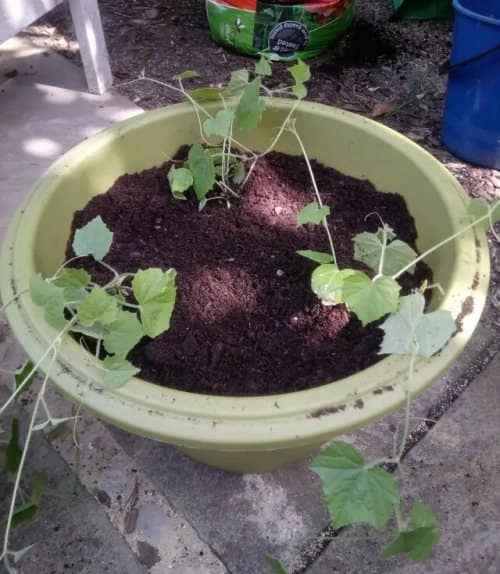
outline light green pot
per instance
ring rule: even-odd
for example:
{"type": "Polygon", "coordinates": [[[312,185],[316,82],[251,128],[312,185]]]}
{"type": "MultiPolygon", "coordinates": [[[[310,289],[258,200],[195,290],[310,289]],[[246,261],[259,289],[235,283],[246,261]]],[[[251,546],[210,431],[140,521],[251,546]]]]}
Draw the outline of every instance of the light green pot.
{"type": "MultiPolygon", "coordinates": [[[[333,437],[379,419],[401,405],[405,396],[398,385],[406,376],[409,361],[404,357],[390,357],[353,376],[310,390],[281,395],[246,398],[220,397],[188,393],[157,386],[136,378],[117,391],[103,389],[93,381],[101,379],[95,359],[69,337],[65,338],[51,378],[58,389],[108,422],[136,434],[173,444],[194,458],[217,467],[242,472],[264,472],[298,461],[333,437]]],[[[52,274],[62,261],[74,211],[81,209],[93,195],[105,192],[119,176],[159,165],[181,145],[199,140],[198,122],[190,106],[182,104],[146,113],[118,124],[81,143],[54,163],[34,186],[12,221],[1,254],[1,294],[4,302],[27,287],[33,273],[52,274]]],[[[460,229],[468,199],[460,185],[438,161],[405,137],[379,124],[359,116],[319,104],[301,103],[297,110],[297,126],[311,157],[350,175],[371,180],[380,190],[403,194],[419,231],[418,248],[424,250],[460,229]]],[[[441,352],[430,360],[419,359],[410,392],[419,394],[444,372],[462,352],[479,319],[484,304],[489,276],[489,256],[484,233],[470,231],[428,258],[436,279],[447,293],[444,297],[434,292],[433,306],[448,309],[457,317],[466,298],[473,297],[474,310],[463,319],[463,328],[441,352]]],[[[6,311],[11,327],[28,354],[36,362],[57,333],[44,321],[42,310],[34,305],[28,295],[23,295],[6,311]]],[[[245,145],[261,150],[267,147],[290,106],[285,100],[270,100],[261,127],[245,138],[245,145]]],[[[279,142],[277,150],[298,155],[299,151],[292,135],[284,135],[279,142]]],[[[359,209],[363,210],[363,197],[359,197],[359,209]]]]}

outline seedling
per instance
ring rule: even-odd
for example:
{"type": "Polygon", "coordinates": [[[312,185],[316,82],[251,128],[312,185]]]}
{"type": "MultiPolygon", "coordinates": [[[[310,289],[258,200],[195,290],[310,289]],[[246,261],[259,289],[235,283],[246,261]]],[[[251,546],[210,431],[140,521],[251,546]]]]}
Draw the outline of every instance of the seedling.
{"type": "Polygon", "coordinates": [[[194,190],[201,211],[211,200],[224,200],[228,205],[239,197],[239,193],[244,187],[259,160],[272,151],[294,114],[297,103],[307,95],[306,83],[310,78],[310,69],[304,62],[300,61],[288,68],[293,80],[289,86],[271,89],[265,85],[265,79],[272,75],[272,60],[263,56],[256,63],[252,72],[242,69],[231,72],[230,79],[226,86],[201,88],[186,90],[184,81],[199,77],[197,71],[186,71],[173,77],[174,84],[147,77],[144,73],[134,81],[143,80],[155,83],[180,94],[193,105],[199,125],[201,143],[195,143],[190,147],[187,158],[181,167],[173,165],[168,174],[168,182],[172,195],[179,200],[185,200],[187,192],[194,190]],[[235,134],[244,134],[258,127],[267,103],[263,96],[272,96],[277,94],[294,98],[295,102],[269,147],[261,153],[254,152],[238,140],[235,134]],[[204,105],[210,102],[218,102],[222,108],[213,113],[204,105]]]}
{"type": "MultiPolygon", "coordinates": [[[[3,545],[0,557],[9,573],[17,572],[16,566],[31,546],[18,551],[12,550],[9,545],[10,531],[18,525],[35,517],[39,510],[45,478],[41,476],[35,477],[31,489],[31,496],[18,505],[17,501],[20,490],[22,472],[33,433],[39,431],[53,431],[76,417],[58,418],[52,416],[45,398],[45,392],[63,337],[70,333],[94,342],[95,355],[101,370],[101,377],[93,382],[114,389],[119,388],[140,371],[126,358],[129,352],[144,336],[155,337],[168,330],[176,298],[175,269],[164,271],[156,268],[121,274],[103,261],[112,246],[113,235],[99,215],[76,232],[73,241],[74,257],[63,264],[52,277],[45,278],[38,274],[32,277],[27,291],[33,302],[43,310],[45,320],[58,332],[37,363],[28,362],[19,370],[13,373],[13,392],[0,409],[0,416],[33,382],[35,374],[49,356],[50,362],[36,397],[24,444],[20,445],[18,419],[13,419],[5,456],[5,471],[15,476],[11,503],[6,519],[3,545]],[[84,257],[91,257],[111,274],[112,278],[103,286],[94,283],[86,270],[67,266],[84,257]],[[44,418],[38,422],[39,409],[44,410],[44,418]],[[106,357],[101,361],[102,353],[106,357]]],[[[14,301],[9,301],[2,307],[2,311],[14,301]]]]}

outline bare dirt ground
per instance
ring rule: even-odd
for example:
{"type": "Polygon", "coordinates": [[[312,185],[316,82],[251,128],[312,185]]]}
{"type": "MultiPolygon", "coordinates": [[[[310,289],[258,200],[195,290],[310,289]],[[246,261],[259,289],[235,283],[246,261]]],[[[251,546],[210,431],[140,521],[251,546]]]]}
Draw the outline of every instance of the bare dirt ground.
{"type": "MultiPolygon", "coordinates": [[[[358,0],[357,18],[346,37],[323,55],[310,61],[313,77],[309,85],[310,99],[372,117],[392,127],[420,144],[445,164],[471,194],[491,200],[500,197],[500,172],[471,166],[456,158],[441,147],[439,134],[447,78],[438,74],[439,65],[448,59],[451,45],[452,26],[450,22],[432,21],[424,22],[390,21],[391,7],[389,0],[358,0]]],[[[166,80],[187,68],[201,72],[203,83],[217,84],[226,81],[232,69],[254,66],[252,59],[228,51],[211,40],[203,3],[199,0],[100,0],[100,8],[116,84],[135,79],[144,67],[148,76],[166,80]]],[[[34,42],[58,51],[79,63],[79,55],[68,7],[63,4],[25,32],[34,42]]],[[[116,90],[127,95],[141,108],[150,109],[176,101],[175,95],[160,87],[142,81],[116,90]]],[[[493,273],[491,307],[487,315],[498,328],[500,323],[494,307],[500,308],[499,255],[492,250],[493,273]]],[[[287,73],[284,66],[276,65],[278,82],[287,82],[287,73]]]]}

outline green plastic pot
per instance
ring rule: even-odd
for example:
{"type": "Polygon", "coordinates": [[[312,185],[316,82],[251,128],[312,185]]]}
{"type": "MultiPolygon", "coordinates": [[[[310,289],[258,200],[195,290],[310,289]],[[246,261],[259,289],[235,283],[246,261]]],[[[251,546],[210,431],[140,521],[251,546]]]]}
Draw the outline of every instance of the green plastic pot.
{"type": "MultiPolygon", "coordinates": [[[[207,396],[160,387],[136,378],[117,391],[104,389],[97,383],[101,377],[94,358],[69,337],[65,337],[51,378],[57,388],[74,401],[81,403],[99,417],[132,433],[173,444],[194,458],[220,468],[242,472],[263,472],[287,465],[302,458],[333,437],[375,421],[402,405],[405,396],[398,384],[406,375],[409,361],[404,357],[390,357],[353,376],[311,390],[279,395],[246,398],[207,396]]],[[[60,158],[35,184],[10,224],[1,256],[1,294],[4,302],[26,288],[33,273],[52,274],[63,260],[73,214],[97,194],[105,192],[121,174],[135,172],[160,164],[180,146],[199,140],[198,123],[190,105],[180,104],[139,115],[88,139],[60,158]]],[[[301,103],[297,110],[297,127],[312,157],[347,174],[371,180],[382,191],[402,193],[419,231],[418,248],[423,251],[461,228],[468,198],[459,184],[439,162],[404,136],[366,118],[319,104],[301,103]]],[[[479,319],[484,304],[489,276],[489,256],[484,232],[470,231],[427,258],[446,296],[435,290],[432,305],[449,310],[457,317],[467,297],[474,299],[473,311],[464,317],[462,329],[436,357],[418,360],[410,393],[419,394],[444,372],[462,352],[479,319]]],[[[6,314],[15,334],[30,357],[37,361],[56,334],[26,293],[9,306],[6,314]]],[[[262,151],[273,138],[291,105],[283,100],[270,100],[261,126],[243,140],[246,145],[262,151]]],[[[288,134],[281,138],[276,149],[292,154],[300,154],[294,138],[288,134]]],[[[358,205],[363,209],[362,195],[358,205]]]]}

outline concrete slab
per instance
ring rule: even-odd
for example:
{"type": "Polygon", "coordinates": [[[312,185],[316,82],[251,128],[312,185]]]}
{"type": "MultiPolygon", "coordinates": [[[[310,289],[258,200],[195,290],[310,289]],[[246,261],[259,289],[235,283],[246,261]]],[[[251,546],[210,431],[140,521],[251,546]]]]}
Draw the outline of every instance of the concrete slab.
{"type": "Polygon", "coordinates": [[[266,572],[264,557],[266,553],[274,553],[289,561],[303,543],[310,537],[314,537],[327,520],[327,514],[321,499],[320,487],[315,475],[307,469],[307,462],[293,468],[262,475],[239,475],[208,467],[189,458],[172,447],[140,438],[118,430],[113,430],[114,437],[172,505],[186,517],[204,541],[210,545],[231,572],[239,574],[252,574],[266,572]]]}
{"type": "MultiPolygon", "coordinates": [[[[437,514],[441,527],[441,540],[429,563],[421,566],[408,564],[398,558],[383,562],[375,561],[381,546],[374,541],[334,541],[320,559],[308,570],[308,574],[354,573],[359,574],[451,574],[471,573],[498,574],[498,549],[500,545],[500,492],[497,487],[500,470],[500,445],[498,438],[500,427],[500,358],[496,358],[470,386],[422,441],[410,452],[405,463],[405,487],[410,500],[417,498],[430,505],[437,514]]],[[[353,533],[346,529],[345,538],[353,533]]]]}
{"type": "MultiPolygon", "coordinates": [[[[141,564],[147,566],[150,574],[161,574],[172,570],[179,574],[195,574],[200,571],[209,574],[226,574],[226,568],[206,543],[202,541],[184,516],[176,511],[151,481],[143,470],[119,445],[107,427],[90,414],[80,410],[76,433],[80,448],[75,447],[71,426],[50,444],[52,455],[64,462],[73,482],[91,494],[92,503],[97,505],[108,519],[108,527],[124,539],[141,564]]],[[[23,352],[13,338],[7,335],[6,340],[0,343],[0,359],[4,369],[14,370],[23,362],[23,352]]],[[[52,416],[58,419],[75,415],[75,407],[49,386],[46,396],[52,416]]],[[[65,542],[74,554],[81,552],[78,533],[67,531],[65,542]]],[[[22,398],[24,420],[32,410],[37,385],[34,392],[28,391],[22,398]]],[[[8,377],[0,373],[0,389],[4,392],[8,385],[8,377]]],[[[30,542],[31,530],[23,538],[24,545],[30,542]]],[[[45,523],[50,532],[51,514],[45,523]]],[[[56,564],[57,553],[50,557],[56,564]]],[[[30,459],[27,470],[33,472],[30,459]]],[[[52,476],[52,467],[48,465],[48,471],[52,476]]],[[[3,330],[4,336],[8,333],[6,326],[3,330]]],[[[51,498],[46,506],[54,504],[51,498]]],[[[0,335],[2,335],[2,326],[0,322],[0,335]]],[[[51,564],[49,556],[46,563],[51,564]]]]}
{"type": "MultiPolygon", "coordinates": [[[[24,485],[29,486],[32,476],[45,469],[47,477],[47,485],[39,515],[35,520],[19,527],[14,530],[10,547],[17,550],[31,544],[36,545],[22,561],[22,574],[47,574],[67,572],[77,574],[85,572],[115,574],[144,574],[148,571],[122,537],[109,521],[103,508],[80,484],[71,470],[56,452],[42,433],[37,433],[34,437],[26,470],[24,485]]],[[[3,470],[0,476],[0,500],[2,511],[7,508],[10,501],[10,485],[3,470]]],[[[0,384],[0,404],[9,396],[4,386],[0,384]]],[[[8,414],[18,416],[22,422],[22,410],[18,408],[8,414]]],[[[10,416],[4,422],[7,429],[10,424],[10,416]]]]}
{"type": "Polygon", "coordinates": [[[118,121],[142,112],[140,108],[131,103],[129,99],[112,93],[97,96],[88,93],[81,70],[66,59],[52,52],[34,46],[27,40],[16,37],[0,45],[0,241],[16,207],[39,176],[56,158],[80,141],[118,121]]]}

